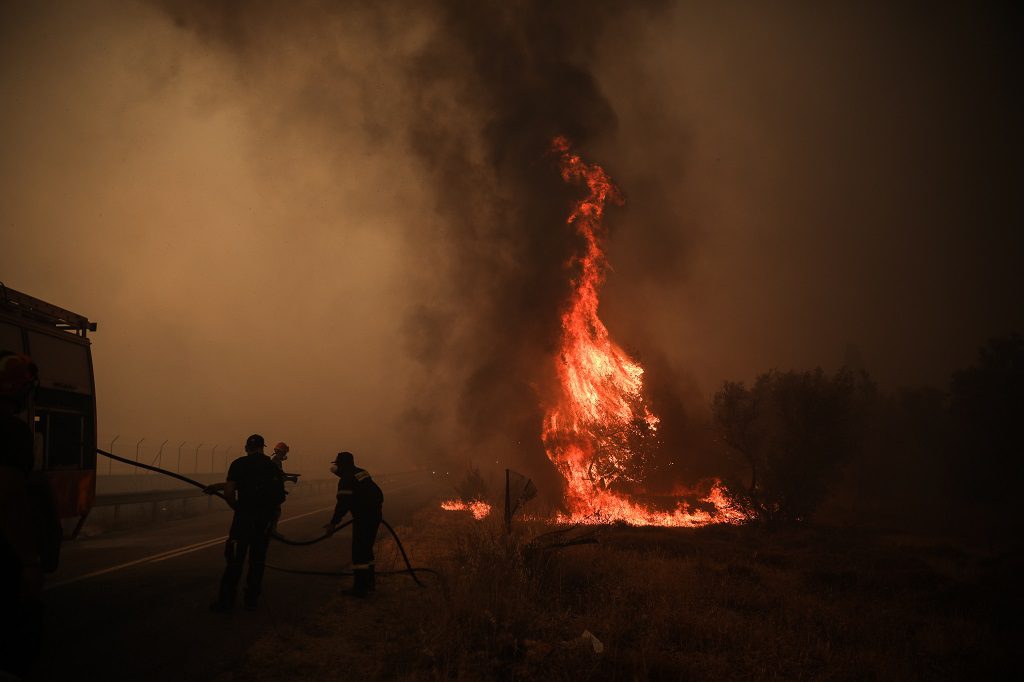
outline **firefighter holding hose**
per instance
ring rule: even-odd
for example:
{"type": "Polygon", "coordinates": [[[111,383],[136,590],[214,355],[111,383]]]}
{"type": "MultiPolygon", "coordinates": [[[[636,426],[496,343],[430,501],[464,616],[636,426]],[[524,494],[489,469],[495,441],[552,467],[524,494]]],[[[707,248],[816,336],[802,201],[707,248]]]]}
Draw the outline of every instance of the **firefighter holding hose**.
{"type": "MultiPolygon", "coordinates": [[[[239,582],[248,555],[248,568],[243,605],[248,609],[256,608],[261,588],[271,530],[280,513],[280,507],[285,497],[282,471],[264,454],[265,442],[261,435],[253,434],[245,442],[246,455],[232,462],[223,488],[225,498],[235,512],[225,547],[226,568],[222,577],[218,599],[211,606],[212,611],[229,612],[233,607],[239,582]]],[[[209,486],[205,491],[212,494],[218,486],[209,486]]]]}
{"type": "Polygon", "coordinates": [[[288,457],[290,449],[286,443],[282,441],[277,443],[274,448],[271,460],[283,474],[284,480],[288,482],[297,483],[300,474],[293,474],[284,472],[283,466],[288,457]]]}
{"type": "Polygon", "coordinates": [[[351,512],[353,517],[352,552],[353,585],[351,589],[345,590],[343,594],[362,598],[375,589],[375,572],[373,547],[382,518],[383,493],[365,470],[355,466],[353,453],[339,452],[330,471],[339,477],[336,508],[330,522],[323,527],[332,532],[347,513],[351,512]]]}

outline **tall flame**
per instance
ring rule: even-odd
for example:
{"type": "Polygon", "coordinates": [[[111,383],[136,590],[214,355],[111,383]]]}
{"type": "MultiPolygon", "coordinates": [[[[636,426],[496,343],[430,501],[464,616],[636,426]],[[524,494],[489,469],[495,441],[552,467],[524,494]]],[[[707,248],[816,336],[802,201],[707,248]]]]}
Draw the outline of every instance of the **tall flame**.
{"type": "Polygon", "coordinates": [[[558,155],[563,181],[585,185],[588,194],[574,205],[566,221],[582,239],[583,247],[567,264],[574,270],[571,295],[561,318],[561,340],[556,362],[559,392],[546,408],[541,436],[548,456],[567,482],[566,505],[569,511],[558,520],[575,523],[621,521],[637,525],[672,525],[693,526],[731,519],[722,489],[717,485],[704,501],[713,506],[716,513],[692,509],[680,502],[673,511],[657,511],[634,503],[625,497],[621,483],[643,481],[648,452],[656,445],[659,419],[651,410],[643,394],[643,367],[610,338],[610,334],[598,315],[599,295],[609,266],[603,249],[606,233],[602,220],[606,203],[623,203],[621,195],[601,166],[586,163],[572,151],[566,137],[554,138],[551,150],[558,155]]]}

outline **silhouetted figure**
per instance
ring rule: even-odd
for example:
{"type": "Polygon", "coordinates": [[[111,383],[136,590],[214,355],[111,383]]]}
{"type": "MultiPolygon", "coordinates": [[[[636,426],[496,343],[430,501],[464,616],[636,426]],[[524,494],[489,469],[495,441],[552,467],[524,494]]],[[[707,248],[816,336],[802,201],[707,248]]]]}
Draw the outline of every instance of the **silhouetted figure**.
{"type": "MultiPolygon", "coordinates": [[[[246,455],[233,461],[229,468],[226,482],[223,487],[225,498],[235,511],[225,549],[226,566],[221,582],[218,600],[211,605],[211,610],[228,612],[233,606],[247,554],[249,559],[244,600],[246,609],[254,609],[258,603],[271,531],[285,497],[282,472],[264,453],[265,442],[262,436],[254,433],[246,441],[246,455]]],[[[212,493],[215,486],[211,486],[206,490],[212,493]]]]}
{"type": "Polygon", "coordinates": [[[38,521],[29,479],[33,466],[33,434],[27,423],[16,416],[27,408],[30,394],[37,381],[37,368],[28,357],[7,351],[0,351],[0,617],[3,625],[0,631],[0,670],[23,678],[29,675],[32,663],[39,649],[41,626],[42,551],[36,531],[38,521]]]}
{"type": "Polygon", "coordinates": [[[347,513],[351,512],[353,517],[352,550],[353,587],[343,592],[349,596],[364,597],[375,588],[375,572],[373,547],[382,518],[383,492],[373,481],[368,472],[355,466],[352,452],[341,452],[336,456],[332,470],[339,478],[336,508],[330,522],[324,527],[332,531],[347,513]]]}
{"type": "Polygon", "coordinates": [[[284,461],[287,460],[290,449],[288,445],[284,442],[280,442],[275,445],[271,459],[283,474],[285,481],[290,482],[297,483],[300,474],[292,474],[284,472],[283,467],[284,461]]]}
{"type": "MultiPolygon", "coordinates": [[[[297,483],[299,474],[291,474],[284,472],[283,466],[284,462],[288,458],[289,446],[282,441],[276,444],[270,459],[281,473],[285,482],[290,482],[297,483]]],[[[280,511],[272,524],[272,532],[276,532],[280,515],[280,511]]]]}

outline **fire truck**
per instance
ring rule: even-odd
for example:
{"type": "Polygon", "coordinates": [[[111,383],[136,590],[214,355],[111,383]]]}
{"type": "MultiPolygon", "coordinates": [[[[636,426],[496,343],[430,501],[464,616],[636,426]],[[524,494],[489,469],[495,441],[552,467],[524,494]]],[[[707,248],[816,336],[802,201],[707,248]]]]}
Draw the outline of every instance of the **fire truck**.
{"type": "Polygon", "coordinates": [[[86,317],[9,288],[0,284],[0,349],[30,355],[39,368],[39,384],[23,417],[34,429],[34,458],[33,477],[44,478],[51,492],[67,538],[74,538],[82,527],[95,500],[97,431],[95,389],[89,332],[95,332],[98,326],[86,317]]]}

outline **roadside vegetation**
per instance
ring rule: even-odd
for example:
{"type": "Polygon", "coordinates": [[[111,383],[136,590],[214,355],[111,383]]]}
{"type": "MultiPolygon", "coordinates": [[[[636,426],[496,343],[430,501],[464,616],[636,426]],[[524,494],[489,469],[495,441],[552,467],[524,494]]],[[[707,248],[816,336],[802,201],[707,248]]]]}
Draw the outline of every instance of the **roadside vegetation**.
{"type": "Polygon", "coordinates": [[[538,537],[542,528],[520,528],[511,540],[503,536],[497,522],[474,522],[468,512],[427,511],[402,532],[415,563],[432,565],[444,573],[444,583],[425,575],[429,588],[418,588],[404,575],[384,578],[372,600],[350,600],[336,594],[342,585],[325,580],[326,604],[304,628],[273,633],[251,649],[244,666],[225,679],[592,680],[701,679],[998,679],[1021,669],[1014,648],[1021,636],[1019,577],[1024,566],[1024,555],[1012,539],[930,537],[847,528],[800,526],[771,530],[758,526],[687,529],[611,527],[598,531],[596,543],[542,549],[571,537],[538,537]]]}
{"type": "Polygon", "coordinates": [[[726,463],[720,473],[735,505],[757,520],[768,523],[809,521],[845,508],[847,520],[883,519],[897,525],[948,523],[960,524],[965,516],[975,525],[1024,526],[1020,492],[1024,487],[1024,339],[1018,334],[989,340],[971,366],[952,373],[947,389],[916,387],[880,389],[862,369],[844,368],[830,376],[822,371],[770,371],[759,375],[751,385],[726,381],[711,403],[711,426],[717,447],[716,460],[726,463]]]}
{"type": "MultiPolygon", "coordinates": [[[[752,517],[751,524],[690,529],[613,526],[558,529],[537,521],[520,523],[506,537],[498,513],[478,522],[468,513],[425,509],[401,534],[415,565],[436,568],[444,577],[423,576],[428,588],[419,588],[406,576],[388,576],[370,600],[348,600],[338,594],[345,583],[322,577],[326,605],[302,627],[276,631],[254,646],[228,680],[335,679],[446,680],[1019,679],[1022,674],[1024,544],[1020,540],[1024,407],[1024,342],[1017,335],[988,343],[973,366],[953,374],[949,389],[878,390],[864,372],[768,372],[749,386],[727,382],[712,404],[712,429],[734,471],[724,477],[735,503],[752,517]]],[[[457,492],[468,498],[485,494],[482,476],[475,470],[457,492]]],[[[401,567],[386,540],[380,544],[379,566],[401,567]]]]}

